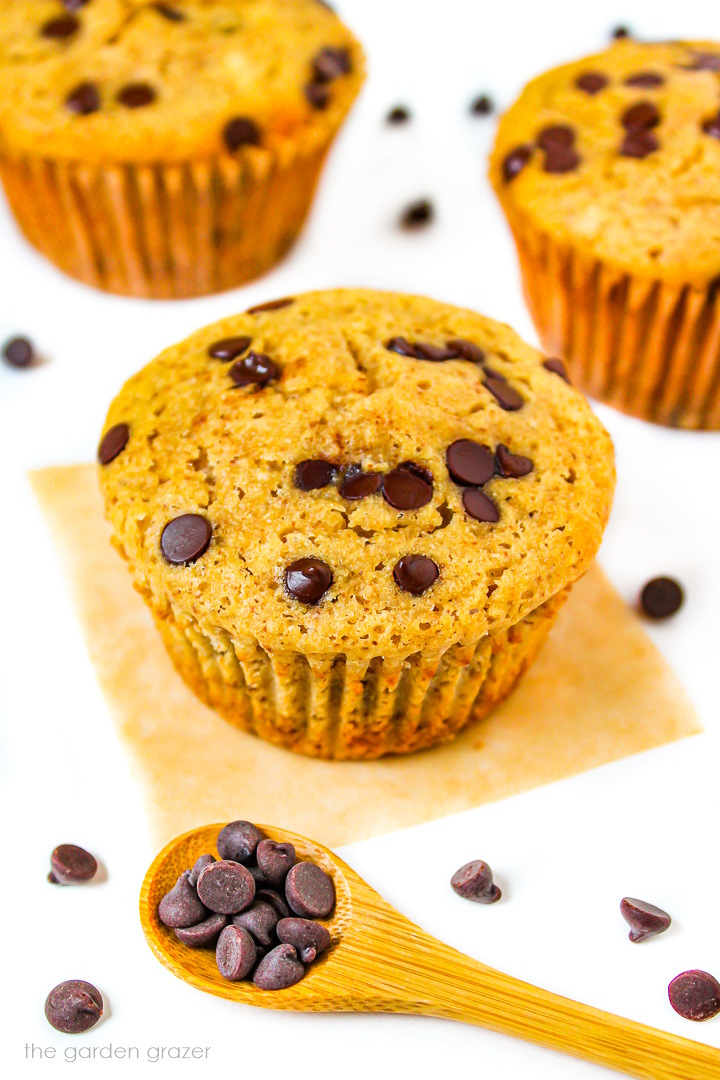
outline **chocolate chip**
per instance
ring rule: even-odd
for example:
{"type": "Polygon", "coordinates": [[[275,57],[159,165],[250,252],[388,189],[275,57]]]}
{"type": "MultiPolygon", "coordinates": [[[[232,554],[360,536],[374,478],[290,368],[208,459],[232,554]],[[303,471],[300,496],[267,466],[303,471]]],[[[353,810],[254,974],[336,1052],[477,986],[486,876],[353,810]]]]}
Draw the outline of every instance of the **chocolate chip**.
{"type": "Polygon", "coordinates": [[[720,71],[720,54],[703,52],[696,54],[691,64],[683,65],[687,70],[696,71],[712,71],[716,72],[720,71]]]}
{"type": "Polygon", "coordinates": [[[101,1018],[103,1011],[103,999],[99,991],[90,983],[80,980],[70,980],[56,985],[48,996],[45,1003],[45,1015],[52,1027],[63,1033],[74,1034],[86,1031],[95,1025],[101,1018]]]}
{"type": "Polygon", "coordinates": [[[702,127],[703,132],[717,139],[720,139],[720,109],[716,114],[703,122],[702,127]]]}
{"type": "Polygon", "coordinates": [[[231,981],[237,981],[246,977],[250,972],[255,964],[257,957],[257,951],[254,941],[246,929],[233,925],[225,927],[219,937],[216,948],[216,961],[218,969],[225,978],[231,981]]]}
{"type": "Polygon", "coordinates": [[[55,848],[51,856],[52,873],[55,879],[56,883],[66,885],[78,884],[91,880],[97,872],[97,862],[94,856],[79,846],[68,844],[63,844],[55,848]]]}
{"type": "Polygon", "coordinates": [[[411,358],[417,358],[417,354],[415,350],[415,346],[402,336],[397,336],[388,340],[385,344],[386,349],[411,358]]]}
{"type": "Polygon", "coordinates": [[[75,16],[67,15],[51,19],[43,25],[40,32],[43,37],[54,40],[63,40],[71,37],[80,29],[80,22],[75,16]]]}
{"type": "Polygon", "coordinates": [[[257,314],[267,312],[272,312],[286,307],[292,305],[295,301],[295,297],[283,297],[256,305],[247,309],[247,314],[257,314]]]}
{"type": "Polygon", "coordinates": [[[313,558],[300,558],[288,566],[285,571],[285,583],[288,591],[294,598],[307,605],[316,605],[330,587],[333,580],[333,576],[329,566],[323,561],[313,558]]]}
{"type": "Polygon", "coordinates": [[[306,99],[313,109],[322,110],[326,108],[328,104],[330,96],[330,91],[328,85],[324,83],[312,81],[306,84],[303,89],[306,99]]]}
{"type": "Polygon", "coordinates": [[[651,102],[641,101],[626,110],[621,119],[623,127],[629,132],[641,130],[643,131],[648,130],[656,126],[660,123],[660,115],[656,106],[651,102]]]}
{"type": "Polygon", "coordinates": [[[263,838],[262,832],[251,822],[243,820],[236,820],[225,826],[220,832],[217,839],[217,849],[222,859],[244,863],[250,860],[254,854],[259,843],[263,838]]]}
{"type": "Polygon", "coordinates": [[[451,878],[451,885],[454,891],[460,896],[471,901],[486,904],[491,904],[499,900],[502,894],[500,888],[493,883],[492,872],[488,864],[481,860],[474,860],[462,866],[451,878]]]}
{"type": "Polygon", "coordinates": [[[665,82],[664,76],[655,72],[647,71],[649,72],[641,72],[631,75],[625,79],[625,84],[632,87],[652,89],[662,86],[665,82]]]}
{"type": "Polygon", "coordinates": [[[630,927],[629,940],[635,943],[639,942],[662,933],[668,929],[671,923],[671,916],[661,909],[651,904],[632,898],[626,897],[621,900],[620,911],[630,927]]]}
{"type": "Polygon", "coordinates": [[[236,336],[218,340],[208,348],[208,355],[213,358],[226,362],[236,359],[239,355],[247,350],[252,342],[251,336],[236,336]]]}
{"type": "Polygon", "coordinates": [[[251,935],[256,944],[268,949],[274,942],[275,929],[280,919],[280,913],[267,901],[256,899],[252,906],[247,910],[233,917],[233,924],[247,930],[251,935]]]}
{"type": "Polygon", "coordinates": [[[640,594],[640,605],[644,614],[653,619],[658,620],[667,618],[677,613],[684,601],[684,594],[681,585],[675,580],[669,577],[657,577],[646,583],[640,594]]]}
{"type": "Polygon", "coordinates": [[[398,560],[393,570],[393,577],[397,585],[405,591],[417,596],[425,592],[437,579],[439,575],[439,568],[433,560],[426,556],[409,554],[398,560]]]}
{"type": "Polygon", "coordinates": [[[407,123],[411,118],[411,113],[405,106],[395,106],[387,112],[386,122],[393,125],[407,123]]]}
{"type": "Polygon", "coordinates": [[[97,456],[98,460],[101,465],[107,465],[117,458],[120,453],[125,449],[129,438],[129,427],[127,423],[122,422],[115,425],[108,430],[103,437],[98,447],[97,456]]]}
{"type": "Polygon", "coordinates": [[[643,159],[659,149],[659,142],[655,136],[651,131],[641,130],[633,130],[627,134],[621,146],[621,155],[638,159],[643,159]]]}
{"type": "Polygon", "coordinates": [[[195,948],[200,948],[214,945],[220,933],[226,926],[228,922],[228,916],[214,912],[205,920],[191,927],[174,929],[175,935],[184,945],[195,948]]]}
{"type": "Polygon", "coordinates": [[[250,352],[242,359],[235,362],[229,372],[231,378],[238,387],[252,385],[262,388],[279,378],[280,370],[276,363],[265,354],[250,352]]]}
{"type": "Polygon", "coordinates": [[[212,529],[210,523],[203,516],[196,514],[184,514],[170,521],[163,530],[160,543],[163,555],[168,562],[175,565],[187,565],[192,563],[206,551],[212,538],[212,529]]]}
{"type": "Polygon", "coordinates": [[[574,148],[569,146],[553,145],[546,151],[543,167],[545,172],[552,174],[562,174],[576,170],[579,166],[581,162],[580,156],[574,148]]]}
{"type": "Polygon", "coordinates": [[[185,21],[186,17],[183,13],[176,8],[166,3],[160,2],[156,2],[152,5],[156,12],[162,16],[167,20],[176,23],[185,21]]]}
{"type": "Polygon", "coordinates": [[[336,469],[332,463],[321,459],[307,459],[297,464],[294,473],[294,486],[300,490],[305,491],[320,489],[330,484],[333,480],[336,469]]]}
{"type": "Polygon", "coordinates": [[[720,982],[705,971],[695,969],[684,972],[672,980],[668,988],[670,1004],[677,1013],[687,1019],[695,1021],[702,1021],[712,1018],[720,1012],[720,982]]]}
{"type": "Polygon", "coordinates": [[[345,499],[354,501],[362,499],[379,491],[382,485],[382,477],[380,473],[370,472],[364,472],[361,465],[352,464],[348,467],[340,484],[339,493],[345,499]]]}
{"type": "Polygon", "coordinates": [[[629,29],[625,26],[620,25],[614,28],[611,33],[611,37],[615,40],[620,40],[625,39],[631,36],[629,29]]]}
{"type": "Polygon", "coordinates": [[[227,860],[221,860],[205,867],[199,875],[197,883],[197,896],[210,911],[231,915],[239,913],[251,905],[255,896],[255,883],[247,868],[239,863],[227,860]]]}
{"type": "Polygon", "coordinates": [[[496,449],[495,458],[495,467],[498,475],[504,478],[519,478],[530,473],[533,469],[533,461],[527,457],[517,454],[512,453],[505,444],[499,444],[496,449]]]}
{"type": "Polygon", "coordinates": [[[191,886],[195,888],[201,872],[208,866],[216,862],[215,857],[211,854],[204,854],[197,859],[188,874],[188,881],[191,886]]]}
{"type": "Polygon", "coordinates": [[[566,367],[563,361],[559,358],[548,358],[542,361],[542,366],[548,371],[561,377],[566,383],[570,384],[570,381],[566,367]]]}
{"type": "Polygon", "coordinates": [[[454,338],[446,342],[447,348],[453,351],[458,357],[471,362],[479,364],[483,362],[485,358],[485,353],[478,345],[466,339],[460,338],[454,338]]]}
{"type": "Polygon", "coordinates": [[[315,80],[321,82],[329,82],[349,73],[352,69],[351,57],[349,51],[344,48],[325,47],[318,52],[314,58],[312,64],[315,80]]]}
{"type": "Polygon", "coordinates": [[[285,893],[288,903],[294,912],[304,918],[325,918],[332,912],[335,902],[335,888],[331,877],[318,866],[313,863],[305,861],[295,864],[288,873],[285,884],[285,893]]]}
{"type": "Polygon", "coordinates": [[[32,365],[35,358],[35,353],[32,343],[26,337],[14,337],[5,342],[2,351],[3,358],[8,365],[18,368],[26,368],[32,365]]]}
{"type": "Polygon", "coordinates": [[[259,843],[256,854],[257,864],[267,883],[271,885],[282,885],[289,871],[296,861],[295,847],[289,843],[280,843],[267,839],[259,843]]]}
{"type": "Polygon", "coordinates": [[[466,488],[463,493],[462,499],[465,510],[470,516],[478,521],[492,523],[498,521],[500,516],[497,507],[490,497],[478,488],[466,488]]]}
{"type": "Polygon", "coordinates": [[[549,150],[553,147],[559,146],[566,147],[571,147],[575,141],[575,132],[573,128],[568,125],[562,124],[553,124],[545,127],[540,131],[537,137],[537,144],[544,150],[549,150]]]}
{"type": "Polygon", "coordinates": [[[444,346],[437,346],[430,343],[422,342],[414,342],[415,357],[418,359],[423,359],[435,362],[442,362],[459,358],[458,350],[453,348],[448,345],[444,346]]]}
{"type": "Polygon", "coordinates": [[[429,503],[432,498],[433,490],[432,475],[425,469],[413,462],[404,462],[388,473],[382,480],[382,491],[385,501],[397,510],[416,510],[429,503]]]}
{"type": "Polygon", "coordinates": [[[90,2],[90,0],[62,0],[63,6],[69,11],[75,11],[80,9],[90,2]]]}
{"type": "Polygon", "coordinates": [[[434,217],[434,207],[432,203],[429,199],[423,198],[410,203],[401,213],[399,220],[400,227],[406,230],[414,230],[425,227],[433,221],[434,217]]]}
{"type": "Polygon", "coordinates": [[[284,898],[276,891],[268,888],[261,888],[256,893],[256,900],[263,900],[272,905],[279,914],[281,918],[286,918],[290,916],[290,910],[286,903],[284,898]]]}
{"type": "Polygon", "coordinates": [[[308,964],[313,962],[320,953],[327,949],[332,940],[329,931],[321,924],[310,920],[299,918],[287,918],[279,921],[277,925],[277,936],[281,943],[288,944],[295,948],[302,962],[308,964]]]}
{"type": "Polygon", "coordinates": [[[72,113],[79,116],[89,115],[98,111],[101,105],[100,94],[96,85],[91,82],[81,82],[65,97],[65,107],[72,113]]]}
{"type": "Polygon", "coordinates": [[[502,166],[502,172],[505,183],[511,182],[525,167],[530,161],[533,155],[533,150],[531,146],[527,145],[521,145],[509,152],[504,158],[502,166]]]}
{"type": "Polygon", "coordinates": [[[586,72],[578,76],[575,81],[576,88],[588,94],[595,95],[609,85],[609,80],[607,76],[599,72],[586,72]]]}
{"type": "Polygon", "coordinates": [[[236,151],[243,146],[251,145],[256,147],[260,142],[260,131],[255,121],[246,117],[236,117],[229,120],[223,128],[223,139],[227,148],[231,153],[236,151]]]}
{"type": "Polygon", "coordinates": [[[200,900],[194,887],[190,885],[188,878],[188,872],[184,872],[178,879],[176,884],[161,900],[158,907],[158,917],[163,924],[174,929],[190,927],[204,921],[211,913],[200,900]]]}
{"type": "Polygon", "coordinates": [[[449,473],[454,481],[459,484],[477,486],[484,484],[495,474],[495,463],[492,452],[488,446],[469,439],[461,439],[451,443],[446,452],[446,461],[449,473]]]}
{"type": "Polygon", "coordinates": [[[486,94],[482,94],[472,100],[469,110],[472,115],[481,116],[488,116],[494,111],[494,104],[491,98],[486,94]]]}
{"type": "Polygon", "coordinates": [[[117,96],[117,101],[122,105],[128,108],[133,109],[144,107],[154,102],[156,98],[156,91],[149,85],[145,83],[135,83],[127,85],[120,90],[117,96]]]}
{"type": "Polygon", "coordinates": [[[493,374],[483,380],[483,384],[495,398],[502,409],[506,411],[517,411],[523,406],[524,400],[520,394],[503,378],[493,374]]]}
{"type": "Polygon", "coordinates": [[[253,976],[253,983],[262,990],[275,990],[284,989],[294,985],[304,977],[304,967],[297,958],[296,950],[290,944],[281,944],[266,955],[260,962],[253,976]]]}

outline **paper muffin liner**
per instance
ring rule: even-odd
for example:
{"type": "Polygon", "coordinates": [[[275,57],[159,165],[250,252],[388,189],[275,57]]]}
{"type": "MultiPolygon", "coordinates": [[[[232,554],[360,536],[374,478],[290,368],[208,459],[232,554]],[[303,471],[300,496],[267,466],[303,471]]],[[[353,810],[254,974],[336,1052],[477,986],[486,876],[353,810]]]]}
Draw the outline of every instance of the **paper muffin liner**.
{"type": "Polygon", "coordinates": [[[664,425],[693,429],[720,430],[720,289],[717,284],[702,288],[692,284],[676,285],[636,276],[559,243],[505,205],[516,244],[526,299],[544,350],[565,360],[573,383],[593,397],[634,416],[664,425]]]}
{"type": "Polygon", "coordinates": [[[212,158],[182,163],[96,165],[32,156],[0,155],[0,176],[13,214],[26,238],[61,270],[84,283],[109,292],[136,297],[167,299],[198,296],[236,287],[256,277],[276,263],[291,246],[307,215],[323,161],[338,127],[318,124],[305,130],[297,139],[285,141],[277,151],[245,146],[235,157],[223,152],[212,158]]]}
{"type": "Polygon", "coordinates": [[[510,692],[517,680],[535,658],[569,592],[570,585],[511,627],[465,644],[454,644],[444,649],[435,647],[396,661],[379,657],[366,661],[342,654],[311,658],[299,653],[270,654],[257,645],[238,645],[225,630],[207,631],[190,615],[167,609],[155,619],[174,664],[191,689],[232,724],[281,746],[307,755],[333,759],[367,759],[419,750],[453,738],[469,721],[480,719],[510,692]]]}

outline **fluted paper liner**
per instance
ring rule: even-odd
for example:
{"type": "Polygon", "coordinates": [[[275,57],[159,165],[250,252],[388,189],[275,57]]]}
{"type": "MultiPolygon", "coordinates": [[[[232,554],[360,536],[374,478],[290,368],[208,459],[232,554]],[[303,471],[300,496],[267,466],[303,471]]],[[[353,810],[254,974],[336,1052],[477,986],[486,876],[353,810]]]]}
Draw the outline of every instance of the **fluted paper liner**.
{"type": "MultiPolygon", "coordinates": [[[[215,711],[201,704],[175,671],[142,599],[134,592],[127,570],[111,547],[93,465],[36,471],[31,479],[57,544],[93,662],[121,742],[128,752],[145,799],[153,841],[159,845],[202,822],[245,818],[276,822],[332,846],[433,819],[546,783],[700,731],[699,721],[680,684],[646,636],[638,620],[595,568],[576,584],[541,654],[510,696],[485,719],[470,726],[453,741],[422,753],[367,762],[329,761],[304,757],[275,746],[225,722],[215,711]]],[[[397,675],[385,671],[374,689],[387,710],[397,675]]],[[[442,678],[435,674],[438,695],[456,693],[442,678]]]]}

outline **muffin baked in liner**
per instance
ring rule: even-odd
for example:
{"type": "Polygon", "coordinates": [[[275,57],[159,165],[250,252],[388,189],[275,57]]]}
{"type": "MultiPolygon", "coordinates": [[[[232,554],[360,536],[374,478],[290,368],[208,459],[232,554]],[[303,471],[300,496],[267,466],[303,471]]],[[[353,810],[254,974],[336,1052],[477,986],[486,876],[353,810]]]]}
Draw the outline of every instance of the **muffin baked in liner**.
{"type": "Polygon", "coordinates": [[[293,243],[307,215],[326,154],[363,81],[363,58],[360,46],[335,15],[314,0],[230,0],[179,0],[170,6],[140,0],[96,0],[70,13],[55,0],[43,0],[29,7],[23,0],[11,0],[0,22],[0,177],[15,219],[28,240],[63,271],[86,284],[115,293],[150,298],[182,298],[226,290],[253,279],[274,265],[293,243]],[[74,32],[48,37],[47,26],[75,22],[74,32]]]}
{"type": "Polygon", "coordinates": [[[573,582],[594,558],[609,511],[615,477],[610,439],[581,396],[508,328],[469,312],[417,297],[357,290],[338,290],[289,298],[208,327],[161,355],[127,383],[110,408],[100,449],[100,480],[115,544],[130,564],[136,587],[149,605],[174,664],[193,691],[233,724],[289,749],[326,758],[369,758],[421,749],[448,739],[507,695],[539,650],[573,582]],[[208,523],[207,537],[190,550],[170,550],[167,530],[187,514],[208,523]],[[311,598],[296,589],[288,571],[306,558],[330,574],[311,598]],[[322,486],[308,487],[297,468],[308,461],[330,463],[322,486]],[[449,449],[461,443],[491,467],[483,476],[466,475],[467,460],[449,449]],[[421,556],[428,574],[421,582],[408,573],[404,559],[421,556]],[[361,498],[351,486],[368,473],[375,482],[361,498]]]}
{"type": "Polygon", "coordinates": [[[573,379],[585,392],[632,415],[663,424],[688,428],[720,429],[720,136],[720,43],[648,43],[623,40],[598,55],[558,68],[535,79],[501,120],[491,163],[491,178],[515,239],[526,299],[544,349],[565,359],[573,379]]]}

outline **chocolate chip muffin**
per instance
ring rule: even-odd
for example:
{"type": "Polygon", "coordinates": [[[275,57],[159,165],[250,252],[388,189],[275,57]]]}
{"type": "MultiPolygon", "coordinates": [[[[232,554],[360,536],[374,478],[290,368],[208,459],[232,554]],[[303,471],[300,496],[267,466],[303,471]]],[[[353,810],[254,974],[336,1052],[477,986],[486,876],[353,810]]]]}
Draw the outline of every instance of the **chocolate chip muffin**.
{"type": "Polygon", "coordinates": [[[29,240],[64,271],[87,283],[113,292],[146,297],[193,296],[238,286],[271,267],[291,245],[305,218],[325,155],[364,78],[361,46],[330,9],[318,0],[61,0],[4,0],[0,22],[0,176],[18,223],[29,240]]]}
{"type": "Polygon", "coordinates": [[[516,240],[527,299],[544,348],[567,359],[574,381],[591,394],[627,412],[657,422],[691,428],[720,429],[720,43],[646,43],[621,39],[603,53],[554,69],[531,82],[500,122],[490,175],[516,240]]]}
{"type": "Polygon", "coordinates": [[[99,450],[100,481],[116,545],[127,560],[178,669],[195,692],[234,724],[290,749],[331,758],[365,758],[414,750],[445,741],[504,697],[539,650],[573,581],[585,571],[599,547],[615,484],[611,442],[581,395],[564,380],[562,368],[523,343],[509,328],[467,311],[419,297],[340,289],[276,301],[210,326],[162,354],[127,383],[110,408],[99,450]]]}

